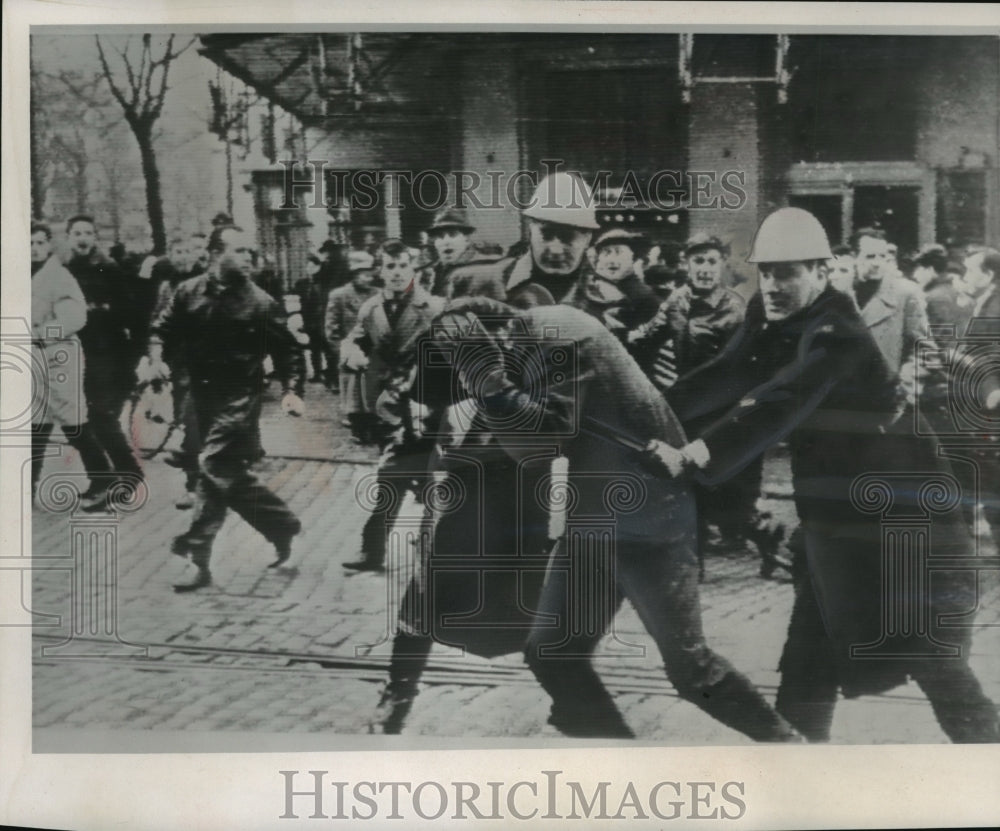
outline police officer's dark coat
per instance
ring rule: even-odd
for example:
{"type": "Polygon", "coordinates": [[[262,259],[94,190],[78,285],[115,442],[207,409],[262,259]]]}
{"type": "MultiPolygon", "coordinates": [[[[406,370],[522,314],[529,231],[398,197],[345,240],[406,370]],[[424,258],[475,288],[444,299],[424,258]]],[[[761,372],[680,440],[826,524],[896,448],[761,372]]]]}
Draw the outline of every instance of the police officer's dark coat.
{"type": "MultiPolygon", "coordinates": [[[[848,694],[885,689],[905,679],[906,661],[850,660],[850,646],[878,641],[881,636],[883,593],[881,515],[861,509],[874,492],[859,490],[861,476],[874,475],[890,482],[894,492],[896,514],[919,511],[920,487],[929,478],[946,479],[951,475],[932,438],[916,434],[911,412],[896,420],[899,404],[895,379],[850,298],[828,287],[812,305],[782,321],[767,323],[759,294],[751,300],[744,323],[716,359],[679,380],[667,396],[690,434],[704,439],[712,458],[697,478],[709,486],[730,479],[770,446],[787,439],[791,450],[795,502],[806,533],[809,575],[840,663],[841,684],[848,694]],[[809,538],[822,540],[824,545],[810,545],[809,538]]],[[[941,571],[929,588],[934,613],[969,611],[974,605],[974,584],[964,575],[941,571]]],[[[960,556],[969,553],[969,538],[957,507],[933,518],[930,543],[932,556],[960,556]]],[[[969,629],[932,627],[932,632],[947,644],[968,645],[969,629]]],[[[902,644],[902,654],[913,654],[923,647],[914,637],[902,644]]]]}

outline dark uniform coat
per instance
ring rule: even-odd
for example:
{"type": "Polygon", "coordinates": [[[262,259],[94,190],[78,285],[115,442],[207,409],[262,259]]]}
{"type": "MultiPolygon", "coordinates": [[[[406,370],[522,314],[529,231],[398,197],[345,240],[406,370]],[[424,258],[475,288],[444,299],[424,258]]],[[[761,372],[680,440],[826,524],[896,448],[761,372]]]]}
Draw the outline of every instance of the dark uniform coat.
{"type": "MultiPolygon", "coordinates": [[[[904,681],[908,663],[898,660],[850,660],[851,646],[877,642],[883,633],[881,614],[886,587],[882,570],[881,514],[861,509],[875,491],[851,491],[859,477],[871,474],[891,482],[897,514],[920,512],[921,485],[930,478],[948,478],[951,472],[932,439],[916,436],[911,412],[896,420],[899,407],[894,377],[850,298],[828,287],[812,305],[783,321],[767,323],[759,294],[751,300],[744,323],[718,358],[680,380],[667,396],[690,433],[704,439],[712,458],[697,478],[708,486],[730,479],[774,443],[788,439],[791,451],[795,501],[807,538],[808,573],[839,665],[841,683],[847,695],[878,691],[904,681]]],[[[930,598],[934,612],[967,612],[975,605],[974,586],[964,574],[936,574],[930,598]]],[[[950,510],[935,516],[931,529],[931,552],[933,556],[967,555],[970,542],[959,510],[950,510]]],[[[932,632],[944,643],[967,646],[969,629],[953,628],[942,631],[932,623],[932,632]]],[[[912,636],[899,644],[900,654],[915,654],[923,645],[912,636]]]]}

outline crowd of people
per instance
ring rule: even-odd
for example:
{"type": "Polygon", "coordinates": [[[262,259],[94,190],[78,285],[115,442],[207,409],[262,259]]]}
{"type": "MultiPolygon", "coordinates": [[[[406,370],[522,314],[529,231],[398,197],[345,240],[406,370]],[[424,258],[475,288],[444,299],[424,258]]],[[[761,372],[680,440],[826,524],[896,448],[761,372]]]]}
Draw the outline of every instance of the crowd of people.
{"type": "MultiPolygon", "coordinates": [[[[356,440],[380,446],[377,492],[348,570],[384,572],[388,540],[406,490],[423,500],[426,531],[418,570],[402,601],[388,682],[372,725],[387,734],[401,730],[435,640],[489,656],[523,649],[528,665],[553,701],[550,722],[567,735],[629,738],[632,734],[590,661],[622,600],[630,600],[663,656],[667,675],[679,694],[732,728],[760,741],[828,741],[836,696],[884,691],[912,677],[926,693],[946,734],[954,741],[1000,741],[997,712],[968,664],[969,628],[944,627],[941,621],[976,607],[976,574],[947,571],[927,589],[931,638],[958,646],[954,656],[929,658],[904,637],[893,659],[852,660],[852,646],[877,642],[882,632],[881,532],[878,517],[859,512],[852,488],[872,471],[914,480],[899,498],[916,504],[922,476],[953,475],[963,488],[959,510],[934,521],[934,555],[963,557],[972,550],[979,507],[1000,542],[1000,453],[989,435],[973,449],[974,464],[949,464],[934,436],[955,433],[955,382],[978,357],[962,337],[995,333],[1000,314],[1000,251],[968,249],[957,266],[943,245],[928,245],[901,264],[881,229],[861,228],[836,249],[815,217],[800,208],[780,208],[763,220],[748,258],[760,276],[750,300],[737,291],[725,241],[699,232],[682,245],[656,244],[630,229],[600,227],[582,181],[560,172],[542,182],[524,213],[528,239],[511,252],[481,241],[463,211],[448,208],[436,217],[421,245],[361,239],[344,251],[331,246],[309,256],[307,274],[293,286],[302,325],[290,324],[281,286],[256,262],[251,239],[224,216],[208,235],[175,238],[166,256],[145,261],[134,276],[98,250],[93,219],[74,216],[66,225],[71,254],[64,266],[53,253],[50,227],[32,225],[32,329],[49,385],[37,408],[33,488],[53,425],[60,424],[91,477],[80,509],[102,511],[115,484],[143,487],[143,472],[120,425],[121,408],[137,382],[170,379],[184,442],[167,461],[185,471],[192,523],[172,549],[194,565],[194,579],[174,586],[182,594],[211,584],[211,546],[230,507],[275,547],[274,567],[289,561],[302,523],[253,471],[263,454],[258,423],[270,372],[282,386],[281,408],[290,416],[302,416],[307,378],[339,394],[342,415],[356,440]],[[706,644],[698,591],[713,540],[738,549],[754,543],[765,579],[782,569],[794,576],[796,600],[781,661],[781,684],[773,707],[743,673],[706,644]],[[764,455],[781,443],[789,447],[798,524],[787,544],[792,560],[778,554],[780,530],[760,507],[764,455]],[[571,518],[607,515],[617,513],[613,536],[597,550],[571,518]],[[425,494],[451,477],[468,499],[443,511],[425,494]],[[497,610],[503,625],[465,628],[453,621],[485,607],[497,610]],[[455,570],[456,557],[474,567],[496,557],[516,579],[455,570]],[[573,494],[558,525],[552,492],[560,463],[563,487],[573,494]],[[624,480],[641,496],[626,509],[608,495],[624,480]],[[54,349],[72,343],[77,362],[56,372],[54,349]],[[73,377],[85,395],[73,400],[73,377]],[[932,345],[935,362],[919,359],[932,345]]],[[[978,381],[974,404],[988,420],[1000,407],[1000,375],[994,368],[978,381]]]]}

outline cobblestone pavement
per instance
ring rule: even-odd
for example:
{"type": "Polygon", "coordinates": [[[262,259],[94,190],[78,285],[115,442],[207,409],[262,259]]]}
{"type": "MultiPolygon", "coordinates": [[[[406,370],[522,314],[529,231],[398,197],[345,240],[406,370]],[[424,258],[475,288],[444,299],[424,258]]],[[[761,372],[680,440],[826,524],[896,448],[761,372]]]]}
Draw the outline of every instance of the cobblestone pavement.
{"type": "MultiPolygon", "coordinates": [[[[182,491],[182,476],[157,458],[145,462],[150,492],[147,505],[113,525],[117,541],[117,579],[97,604],[117,618],[90,631],[68,569],[71,535],[96,541],[84,516],[35,509],[32,524],[34,556],[57,558],[33,575],[32,612],[62,616],[59,625],[36,626],[33,641],[33,713],[36,749],[114,750],[127,739],[144,752],[160,749],[167,737],[181,735],[183,750],[220,750],[242,736],[244,749],[274,749],[268,738],[282,733],[281,749],[340,748],[367,730],[388,665],[390,631],[403,581],[399,575],[351,574],[341,564],[357,557],[364,514],[354,501],[357,484],[373,471],[374,453],[353,443],[342,426],[336,398],[310,384],[306,419],[281,417],[274,399],[265,406],[263,477],[293,508],[305,524],[287,567],[271,570],[271,547],[238,518],[230,515],[212,555],[213,586],[190,595],[176,595],[169,587],[191,567],[168,552],[169,539],[186,528],[191,515],[172,504],[182,491]]],[[[555,742],[559,736],[545,722],[549,702],[516,655],[489,661],[437,646],[403,736],[381,739],[397,747],[424,737],[479,739],[480,747],[509,738],[555,742]]],[[[708,639],[773,698],[778,679],[776,667],[793,597],[790,583],[760,580],[752,553],[731,551],[711,558],[701,596],[708,639]]],[[[744,744],[749,741],[678,698],[664,677],[661,661],[633,611],[626,604],[602,646],[598,667],[640,740],[667,745],[744,744]]],[[[886,695],[842,702],[837,711],[833,741],[845,743],[946,742],[922,693],[912,684],[886,695]]],[[[973,659],[990,694],[1000,702],[1000,596],[995,575],[985,579],[973,659]]],[[[781,519],[792,520],[786,464],[777,458],[766,465],[765,490],[771,510],[781,519]]],[[[62,456],[47,460],[45,472],[80,470],[66,447],[62,456]]],[[[420,508],[411,502],[404,506],[403,517],[417,517],[420,508]]],[[[96,593],[101,572],[86,586],[96,593]]]]}

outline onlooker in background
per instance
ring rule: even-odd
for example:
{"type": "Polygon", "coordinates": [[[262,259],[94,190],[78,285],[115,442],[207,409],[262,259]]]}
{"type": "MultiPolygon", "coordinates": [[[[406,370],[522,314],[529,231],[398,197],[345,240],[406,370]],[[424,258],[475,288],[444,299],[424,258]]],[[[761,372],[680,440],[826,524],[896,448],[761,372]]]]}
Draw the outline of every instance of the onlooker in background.
{"type": "Polygon", "coordinates": [[[77,334],[87,322],[87,306],[82,291],[74,278],[52,253],[52,231],[46,224],[33,223],[31,227],[31,328],[33,361],[38,368],[44,367],[44,374],[33,379],[41,388],[33,391],[32,428],[32,498],[36,493],[47,443],[55,424],[60,425],[68,443],[78,452],[89,479],[89,486],[81,497],[81,509],[87,511],[102,508],[109,483],[106,475],[109,465],[89,426],[85,400],[81,396],[85,369],[83,353],[77,334]]]}
{"type": "Polygon", "coordinates": [[[651,320],[629,333],[628,340],[631,350],[645,371],[661,391],[669,389],[677,378],[712,358],[720,351],[743,318],[745,303],[738,294],[722,286],[726,246],[716,237],[698,233],[690,239],[685,251],[688,272],[686,284],[676,290],[661,305],[651,320]]]}
{"type": "MultiPolygon", "coordinates": [[[[375,276],[375,265],[373,256],[365,251],[351,251],[348,256],[348,268],[352,282],[330,291],[325,311],[324,336],[332,357],[339,366],[341,362],[340,343],[355,327],[359,310],[366,301],[376,293],[374,286],[375,276]]],[[[341,372],[338,368],[338,377],[343,385],[336,387],[334,391],[342,391],[341,406],[354,435],[362,440],[367,440],[365,427],[362,423],[365,418],[365,398],[362,394],[361,381],[358,373],[341,372]]]]}
{"type": "Polygon", "coordinates": [[[123,432],[120,421],[123,408],[135,384],[135,367],[138,361],[133,332],[146,326],[138,320],[134,304],[135,286],[115,263],[103,254],[97,246],[95,222],[89,215],[76,215],[69,219],[66,226],[71,252],[67,267],[82,291],[87,303],[87,323],[79,333],[85,360],[84,389],[90,425],[98,443],[110,462],[110,468],[118,474],[125,474],[133,482],[144,476],[133,450],[123,432]]]}
{"type": "Polygon", "coordinates": [[[854,298],[854,286],[856,278],[856,270],[855,261],[850,246],[841,244],[832,248],[833,257],[829,262],[829,273],[828,277],[831,287],[854,298]]]}
{"type": "MultiPolygon", "coordinates": [[[[697,233],[689,241],[685,250],[689,281],[661,305],[653,320],[629,334],[629,342],[634,355],[657,387],[667,394],[675,382],[716,357],[723,349],[743,320],[747,304],[740,295],[722,285],[727,247],[716,237],[697,233]]],[[[786,565],[776,556],[776,542],[757,506],[762,484],[763,458],[759,457],[731,480],[711,488],[702,485],[695,488],[698,510],[698,549],[700,574],[703,579],[711,525],[717,525],[725,545],[745,550],[748,539],[754,542],[761,556],[761,576],[770,577],[778,565],[786,565]]]]}
{"type": "Polygon", "coordinates": [[[932,244],[921,249],[914,259],[913,279],[923,291],[925,296],[928,321],[931,326],[944,325],[957,325],[968,317],[962,314],[958,302],[958,292],[946,272],[948,257],[946,249],[942,245],[932,244]]]}
{"type": "Polygon", "coordinates": [[[598,319],[618,336],[623,337],[630,331],[652,318],[660,304],[654,292],[635,271],[636,261],[645,253],[647,243],[643,235],[617,228],[605,231],[594,242],[594,272],[586,283],[579,287],[575,301],[572,303],[598,319]]]}
{"type": "MultiPolygon", "coordinates": [[[[409,475],[420,482],[427,473],[434,440],[421,438],[421,431],[412,414],[409,391],[416,370],[419,340],[429,333],[432,319],[443,309],[444,300],[429,294],[416,284],[413,252],[402,241],[389,239],[380,246],[380,275],[384,284],[383,290],[366,301],[359,310],[356,324],[342,344],[344,367],[351,371],[365,371],[366,411],[376,413],[383,453],[379,466],[378,491],[390,491],[409,475]]],[[[361,559],[343,564],[345,568],[361,571],[378,571],[384,568],[387,532],[401,508],[402,499],[389,499],[387,507],[372,510],[362,532],[361,559]]]]}
{"type": "Polygon", "coordinates": [[[319,271],[323,262],[318,256],[311,254],[307,257],[306,274],[295,283],[294,292],[299,298],[304,332],[309,339],[308,348],[311,370],[310,382],[323,383],[326,377],[324,363],[326,352],[324,329],[324,317],[327,299],[327,294],[323,292],[319,279],[319,271]]]}
{"type": "Polygon", "coordinates": [[[452,208],[444,210],[437,215],[427,232],[437,258],[433,266],[433,279],[430,290],[433,295],[444,297],[448,295],[449,278],[455,267],[476,260],[478,251],[471,245],[471,237],[477,228],[469,223],[461,210],[452,208]]]}
{"type": "Polygon", "coordinates": [[[206,272],[209,264],[210,256],[208,250],[208,238],[206,234],[199,232],[194,232],[189,239],[189,276],[192,277],[198,276],[206,272]]]}
{"type": "Polygon", "coordinates": [[[863,228],[852,234],[851,245],[856,263],[855,297],[862,317],[892,372],[899,376],[912,395],[914,391],[915,353],[916,345],[920,340],[928,337],[928,322],[923,294],[915,284],[899,276],[883,232],[877,229],[863,228]]]}

